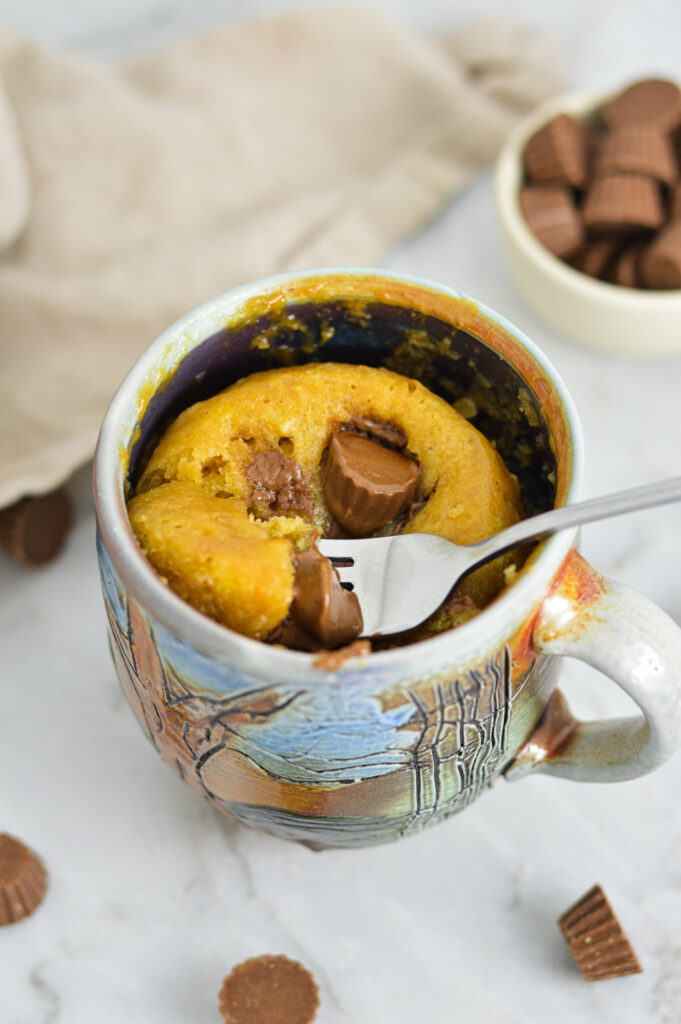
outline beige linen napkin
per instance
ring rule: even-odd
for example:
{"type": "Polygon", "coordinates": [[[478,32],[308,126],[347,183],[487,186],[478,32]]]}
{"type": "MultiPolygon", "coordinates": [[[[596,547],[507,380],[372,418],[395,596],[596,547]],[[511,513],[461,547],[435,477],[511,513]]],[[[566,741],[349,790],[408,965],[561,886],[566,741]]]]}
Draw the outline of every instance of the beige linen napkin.
{"type": "Polygon", "coordinates": [[[560,87],[560,64],[552,45],[503,21],[467,29],[451,39],[435,42],[411,33],[377,12],[362,8],[325,9],[234,26],[123,67],[112,67],[47,49],[0,30],[0,507],[55,486],[91,455],[102,416],[122,376],[158,333],[187,309],[237,283],[279,270],[326,264],[369,264],[429,217],[480,167],[488,162],[519,114],[560,87]]]}

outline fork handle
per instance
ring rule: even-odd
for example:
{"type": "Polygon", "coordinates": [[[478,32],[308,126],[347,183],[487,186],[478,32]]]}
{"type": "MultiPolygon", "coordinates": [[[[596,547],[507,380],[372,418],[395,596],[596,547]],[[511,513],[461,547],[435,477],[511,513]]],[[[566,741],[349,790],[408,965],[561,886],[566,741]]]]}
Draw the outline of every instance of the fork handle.
{"type": "Polygon", "coordinates": [[[475,565],[482,564],[507,551],[529,540],[538,539],[564,529],[650,507],[681,501],[681,477],[675,477],[597,498],[553,509],[522,521],[481,542],[470,546],[470,550],[480,556],[475,565]]]}

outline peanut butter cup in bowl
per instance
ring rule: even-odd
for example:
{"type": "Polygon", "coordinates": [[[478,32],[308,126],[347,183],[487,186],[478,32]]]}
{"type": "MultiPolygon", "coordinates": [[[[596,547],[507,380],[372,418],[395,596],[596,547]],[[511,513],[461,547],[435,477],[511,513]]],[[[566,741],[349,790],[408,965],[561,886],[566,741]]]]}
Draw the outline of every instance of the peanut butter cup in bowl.
{"type": "Polygon", "coordinates": [[[552,328],[568,339],[604,352],[645,357],[672,354],[681,350],[681,90],[674,82],[653,78],[635,82],[614,93],[565,93],[531,112],[510,135],[498,158],[495,177],[496,207],[510,274],[527,304],[552,328]]]}

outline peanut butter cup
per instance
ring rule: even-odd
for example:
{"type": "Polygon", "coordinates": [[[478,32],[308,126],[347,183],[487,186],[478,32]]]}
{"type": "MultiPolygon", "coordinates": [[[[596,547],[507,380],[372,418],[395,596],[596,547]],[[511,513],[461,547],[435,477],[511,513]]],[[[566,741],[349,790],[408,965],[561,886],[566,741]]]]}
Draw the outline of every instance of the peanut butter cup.
{"type": "Polygon", "coordinates": [[[659,184],[647,176],[621,173],[599,175],[593,181],[587,193],[582,211],[585,227],[591,232],[615,232],[623,234],[657,230],[662,224],[664,219],[659,184]]]}
{"type": "Polygon", "coordinates": [[[356,638],[361,632],[363,623],[359,602],[356,595],[341,585],[338,575],[329,562],[314,546],[297,556],[294,583],[294,596],[291,608],[293,622],[318,641],[317,647],[333,648],[356,638]]]}
{"type": "Polygon", "coordinates": [[[350,419],[347,424],[341,425],[341,429],[348,429],[382,442],[391,447],[398,449],[406,448],[407,438],[405,433],[400,427],[393,423],[378,420],[368,417],[355,416],[350,419]]]}
{"type": "Polygon", "coordinates": [[[32,914],[43,900],[47,886],[47,875],[43,862],[33,851],[17,838],[7,834],[0,834],[0,926],[15,923],[32,914]]]}
{"type": "Polygon", "coordinates": [[[301,468],[295,460],[279,451],[260,451],[254,455],[245,471],[245,475],[252,485],[251,501],[255,505],[273,512],[296,511],[311,514],[313,507],[313,500],[311,496],[301,468]]]}
{"type": "Polygon", "coordinates": [[[55,558],[63,547],[74,520],[73,503],[67,490],[63,487],[46,494],[25,498],[0,512],[0,544],[14,560],[28,567],[38,567],[46,564],[55,558]]]}
{"type": "Polygon", "coordinates": [[[571,954],[584,978],[590,981],[603,980],[641,972],[642,969],[626,935],[600,885],[596,885],[558,919],[558,924],[571,954]]]}
{"type": "Polygon", "coordinates": [[[520,205],[526,221],[530,229],[540,242],[553,254],[562,258],[568,258],[578,251],[584,240],[582,222],[571,192],[568,188],[560,186],[536,186],[530,185],[521,189],[520,198],[520,205]]]}
{"type": "Polygon", "coordinates": [[[341,431],[332,435],[322,472],[322,481],[325,499],[332,516],[350,535],[357,537],[368,536],[397,517],[409,507],[415,495],[420,472],[419,464],[409,457],[370,438],[348,431],[341,431]]]}
{"type": "Polygon", "coordinates": [[[642,287],[641,276],[639,270],[639,265],[646,243],[638,242],[633,242],[623,248],[618,254],[611,267],[609,277],[612,283],[625,287],[633,288],[642,287]]]}
{"type": "Polygon", "coordinates": [[[537,183],[581,187],[586,179],[586,140],[584,128],[576,118],[564,113],[556,116],[533,135],[526,144],[523,153],[523,162],[528,178],[537,183]]]}
{"type": "Polygon", "coordinates": [[[622,125],[605,136],[598,150],[594,170],[597,175],[621,172],[646,175],[666,184],[671,184],[678,176],[678,170],[671,142],[667,135],[654,126],[640,123],[622,125]]]}
{"type": "Polygon", "coordinates": [[[641,257],[640,266],[642,280],[648,288],[667,290],[672,289],[681,289],[681,219],[667,226],[650,245],[641,257]]]}
{"type": "Polygon", "coordinates": [[[319,1005],[319,990],[310,972],[299,963],[281,955],[264,955],[247,960],[236,966],[224,980],[219,995],[219,1008],[226,1024],[310,1024],[315,1019],[319,1005]]]}
{"type": "Polygon", "coordinates": [[[597,239],[584,245],[569,261],[574,268],[593,277],[605,278],[622,244],[622,240],[618,237],[597,239]]]}
{"type": "Polygon", "coordinates": [[[634,83],[614,97],[602,110],[602,115],[607,125],[613,127],[628,124],[641,123],[655,126],[664,132],[671,132],[681,125],[681,91],[675,83],[665,80],[651,78],[634,83]]]}
{"type": "Polygon", "coordinates": [[[681,219],[681,182],[677,182],[670,188],[669,199],[669,222],[673,222],[681,219]]]}

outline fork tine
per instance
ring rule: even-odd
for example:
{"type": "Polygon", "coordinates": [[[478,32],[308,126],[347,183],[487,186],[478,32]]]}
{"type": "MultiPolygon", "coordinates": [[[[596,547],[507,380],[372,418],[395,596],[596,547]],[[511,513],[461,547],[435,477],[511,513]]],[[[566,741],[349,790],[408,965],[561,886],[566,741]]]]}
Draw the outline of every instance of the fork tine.
{"type": "Polygon", "coordinates": [[[355,561],[353,557],[348,557],[330,556],[329,559],[333,565],[337,568],[345,568],[353,566],[355,561]]]}
{"type": "Polygon", "coordinates": [[[343,540],[319,540],[318,546],[321,553],[335,563],[342,583],[351,584],[359,602],[364,621],[363,636],[370,636],[380,633],[388,634],[405,630],[424,620],[444,599],[457,577],[447,568],[442,549],[451,550],[452,544],[435,535],[410,534],[386,537],[343,540]]]}
{"type": "Polygon", "coordinates": [[[333,544],[333,542],[325,540],[318,545],[321,553],[328,558],[339,577],[341,584],[354,588],[354,582],[348,570],[352,570],[355,564],[355,559],[347,553],[347,549],[334,554],[328,546],[333,544]]]}
{"type": "Polygon", "coordinates": [[[375,599],[374,590],[382,593],[388,556],[393,537],[383,538],[361,538],[350,540],[319,540],[318,546],[321,553],[331,561],[339,576],[342,584],[351,585],[359,601],[364,621],[363,635],[372,635],[380,627],[380,610],[383,604],[375,599]]]}

